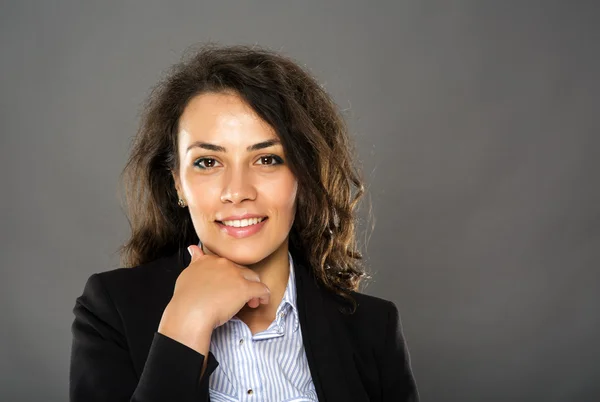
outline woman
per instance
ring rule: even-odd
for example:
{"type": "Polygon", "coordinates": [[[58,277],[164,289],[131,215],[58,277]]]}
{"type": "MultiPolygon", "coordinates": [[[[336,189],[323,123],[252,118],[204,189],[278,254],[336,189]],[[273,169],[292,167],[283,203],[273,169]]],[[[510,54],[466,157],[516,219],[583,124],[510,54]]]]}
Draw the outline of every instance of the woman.
{"type": "Polygon", "coordinates": [[[145,107],[141,125],[124,173],[132,236],[121,249],[124,268],[91,275],[75,305],[70,376],[70,401],[418,401],[418,396],[396,306],[391,302],[357,292],[359,283],[365,276],[355,244],[355,207],[364,190],[355,166],[346,129],[331,99],[308,73],[290,60],[271,51],[241,46],[227,47],[205,46],[177,65],[153,91],[145,107]]]}

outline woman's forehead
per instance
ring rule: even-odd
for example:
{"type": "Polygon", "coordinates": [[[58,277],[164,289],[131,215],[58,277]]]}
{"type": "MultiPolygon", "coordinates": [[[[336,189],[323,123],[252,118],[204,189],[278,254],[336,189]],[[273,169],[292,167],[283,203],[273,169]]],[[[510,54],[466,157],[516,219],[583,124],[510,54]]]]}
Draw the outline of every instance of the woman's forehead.
{"type": "Polygon", "coordinates": [[[179,138],[182,145],[196,141],[204,141],[223,146],[235,148],[240,147],[244,148],[257,142],[277,138],[275,131],[271,126],[259,117],[257,113],[238,96],[230,94],[215,94],[211,93],[199,95],[191,100],[180,119],[179,126],[179,138]]]}

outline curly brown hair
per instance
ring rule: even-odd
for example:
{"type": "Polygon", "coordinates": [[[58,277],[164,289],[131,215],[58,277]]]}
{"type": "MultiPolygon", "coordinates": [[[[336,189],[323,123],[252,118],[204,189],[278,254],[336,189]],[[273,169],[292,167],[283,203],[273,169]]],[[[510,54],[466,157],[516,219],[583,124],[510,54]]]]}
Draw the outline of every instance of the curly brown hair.
{"type": "Polygon", "coordinates": [[[276,52],[256,46],[221,46],[206,43],[197,49],[191,48],[152,90],[142,110],[141,121],[129,158],[120,178],[125,189],[125,207],[131,228],[131,236],[119,249],[123,266],[130,267],[140,265],[171,254],[182,248],[199,242],[188,209],[179,208],[172,172],[178,170],[177,137],[179,120],[188,102],[197,95],[209,92],[234,92],[240,95],[260,117],[274,128],[281,141],[292,172],[298,180],[297,210],[289,238],[290,248],[298,251],[309,264],[318,280],[328,289],[355,304],[350,292],[357,291],[362,280],[368,278],[362,262],[363,257],[356,244],[356,207],[365,191],[354,148],[348,136],[347,127],[336,105],[314,77],[291,59],[276,52]]]}

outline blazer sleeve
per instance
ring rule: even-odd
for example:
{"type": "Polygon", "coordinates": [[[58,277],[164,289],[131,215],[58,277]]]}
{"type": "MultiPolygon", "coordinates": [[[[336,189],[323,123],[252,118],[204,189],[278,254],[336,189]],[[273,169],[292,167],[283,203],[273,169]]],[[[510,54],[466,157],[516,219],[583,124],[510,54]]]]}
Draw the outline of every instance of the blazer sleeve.
{"type": "Polygon", "coordinates": [[[177,341],[160,333],[155,333],[143,371],[139,378],[134,369],[121,320],[117,310],[103,284],[100,274],[93,274],[87,281],[82,295],[77,298],[73,311],[75,318],[72,327],[72,342],[69,377],[69,396],[71,402],[138,402],[171,401],[176,402],[199,401],[208,401],[208,379],[219,363],[210,351],[205,375],[200,379],[201,370],[205,356],[177,341]]]}
{"type": "Polygon", "coordinates": [[[397,307],[393,302],[389,302],[390,306],[387,316],[387,321],[383,351],[381,355],[381,362],[382,400],[388,402],[419,402],[419,395],[416,383],[412,371],[409,352],[403,333],[400,316],[397,307]]]}

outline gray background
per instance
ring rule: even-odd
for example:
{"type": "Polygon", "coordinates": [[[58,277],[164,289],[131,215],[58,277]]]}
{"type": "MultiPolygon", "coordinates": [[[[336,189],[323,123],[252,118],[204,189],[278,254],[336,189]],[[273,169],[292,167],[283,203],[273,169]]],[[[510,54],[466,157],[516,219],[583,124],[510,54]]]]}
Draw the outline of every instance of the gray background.
{"type": "Polygon", "coordinates": [[[164,69],[179,59],[185,48],[199,41],[259,44],[279,50],[307,65],[333,95],[345,113],[359,148],[376,220],[367,250],[374,277],[366,292],[395,301],[400,309],[422,401],[600,401],[600,315],[600,243],[599,136],[600,6],[594,1],[483,1],[333,2],[307,1],[187,2],[130,1],[126,2],[30,1],[3,2],[0,15],[1,189],[1,318],[0,401],[63,401],[67,398],[72,308],[89,274],[118,267],[117,247],[127,236],[128,227],[117,197],[117,180],[138,122],[139,106],[164,69]]]}

